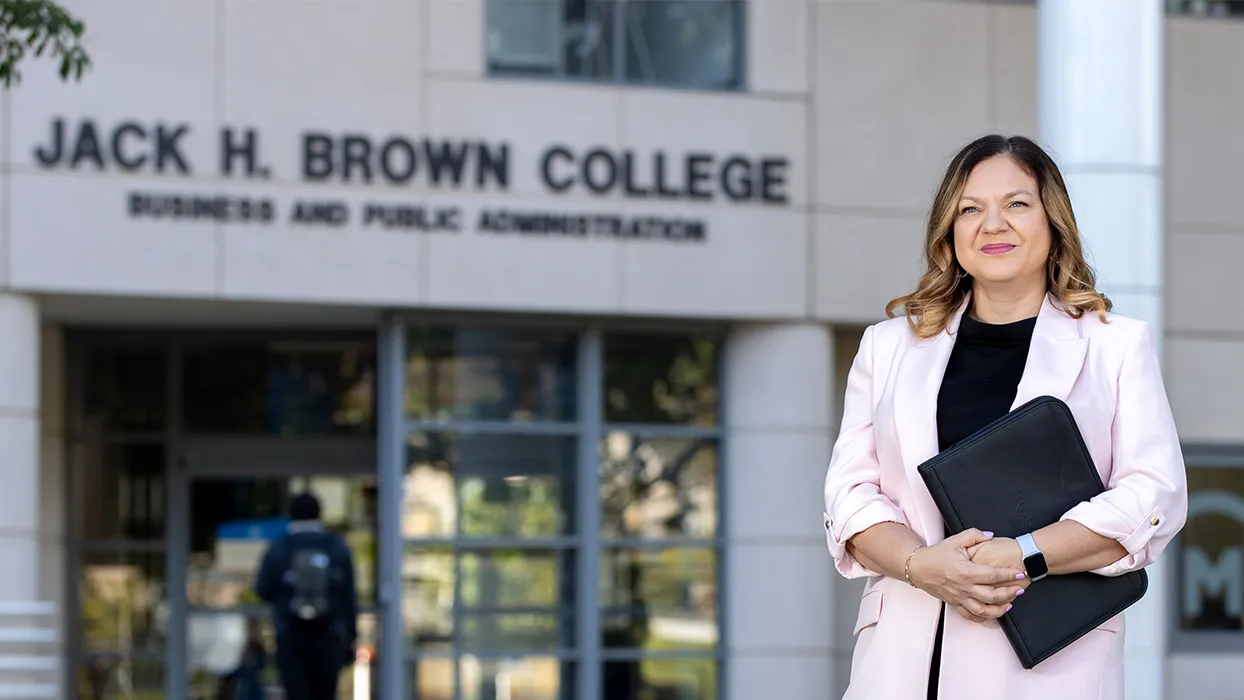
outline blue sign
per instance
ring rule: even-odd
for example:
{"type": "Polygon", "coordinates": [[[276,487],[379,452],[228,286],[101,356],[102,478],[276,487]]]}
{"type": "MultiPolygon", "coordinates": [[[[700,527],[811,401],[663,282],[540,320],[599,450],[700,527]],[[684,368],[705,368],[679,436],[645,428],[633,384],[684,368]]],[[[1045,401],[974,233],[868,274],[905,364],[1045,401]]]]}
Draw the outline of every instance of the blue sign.
{"type": "Polygon", "coordinates": [[[271,541],[283,536],[286,532],[290,519],[284,515],[278,517],[227,521],[218,525],[215,532],[217,540],[266,540],[271,541]]]}

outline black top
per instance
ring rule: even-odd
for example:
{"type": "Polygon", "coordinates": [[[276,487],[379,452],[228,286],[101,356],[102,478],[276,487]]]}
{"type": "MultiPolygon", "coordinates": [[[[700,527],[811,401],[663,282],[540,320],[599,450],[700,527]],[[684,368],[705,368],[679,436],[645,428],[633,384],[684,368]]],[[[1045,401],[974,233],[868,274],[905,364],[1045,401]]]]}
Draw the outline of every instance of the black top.
{"type": "MultiPolygon", "coordinates": [[[[940,452],[946,449],[1009,412],[1025,367],[1036,317],[1005,324],[988,324],[972,319],[966,312],[962,318],[937,398],[937,427],[940,452]]],[[[936,700],[940,673],[945,610],[944,604],[940,613],[931,660],[927,700],[936,700]]]]}
{"type": "Polygon", "coordinates": [[[1036,317],[1005,324],[989,324],[978,321],[964,313],[937,398],[937,426],[940,452],[1009,412],[1023,374],[1036,317]]]}

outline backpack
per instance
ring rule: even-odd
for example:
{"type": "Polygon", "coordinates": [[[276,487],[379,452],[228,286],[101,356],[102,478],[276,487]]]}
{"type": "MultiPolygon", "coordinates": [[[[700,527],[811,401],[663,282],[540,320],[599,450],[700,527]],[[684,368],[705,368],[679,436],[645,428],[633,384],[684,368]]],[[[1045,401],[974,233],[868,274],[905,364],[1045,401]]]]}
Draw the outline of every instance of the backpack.
{"type": "Polygon", "coordinates": [[[292,596],[290,600],[290,614],[294,620],[304,623],[329,623],[332,618],[332,606],[331,585],[333,581],[333,571],[329,554],[326,547],[319,543],[313,543],[296,545],[291,554],[290,564],[283,577],[292,590],[292,596]]]}

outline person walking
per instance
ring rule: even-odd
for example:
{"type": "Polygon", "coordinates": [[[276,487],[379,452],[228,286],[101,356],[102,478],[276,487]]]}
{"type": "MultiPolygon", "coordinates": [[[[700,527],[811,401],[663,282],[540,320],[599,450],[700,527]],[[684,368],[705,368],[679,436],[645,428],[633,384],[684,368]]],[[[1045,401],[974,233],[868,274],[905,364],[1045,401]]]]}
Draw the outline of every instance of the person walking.
{"type": "Polygon", "coordinates": [[[286,534],[274,542],[264,554],[255,587],[260,598],[270,605],[276,640],[275,662],[287,700],[328,700],[336,698],[339,675],[342,667],[352,662],[357,633],[357,596],[352,555],[340,537],[326,531],[320,517],[320,502],[309,492],[294,497],[290,505],[290,521],[286,534]]]}

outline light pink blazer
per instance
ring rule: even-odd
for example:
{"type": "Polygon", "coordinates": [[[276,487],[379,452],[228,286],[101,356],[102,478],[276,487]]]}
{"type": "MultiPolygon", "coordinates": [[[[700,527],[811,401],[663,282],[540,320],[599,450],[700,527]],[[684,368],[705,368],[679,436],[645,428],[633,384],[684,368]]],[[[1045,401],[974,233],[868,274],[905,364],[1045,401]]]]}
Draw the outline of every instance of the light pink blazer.
{"type": "MultiPolygon", "coordinates": [[[[883,578],[849,555],[844,545],[855,534],[886,520],[907,524],[929,545],[943,539],[944,523],[915,467],[937,453],[936,398],[964,307],[960,308],[946,333],[917,341],[902,317],[866,328],[847,380],[842,423],[826,477],[824,523],[828,546],[838,570],[846,578],[869,577],[859,608],[851,678],[844,700],[923,700],[940,602],[902,580],[883,578]]],[[[1046,300],[1036,322],[1027,363],[1012,408],[1043,394],[1060,398],[1070,406],[1107,490],[1091,501],[1078,504],[1063,516],[1122,543],[1129,555],[1096,572],[1115,576],[1150,564],[1183,526],[1187,514],[1185,468],[1149,328],[1144,322],[1112,314],[1108,324],[1091,314],[1073,320],[1053,298],[1046,300]]],[[[1123,696],[1123,614],[1114,618],[1030,671],[1022,669],[996,621],[975,624],[947,611],[939,697],[943,700],[972,700],[985,697],[1012,700],[1121,700],[1123,696]]]]}

